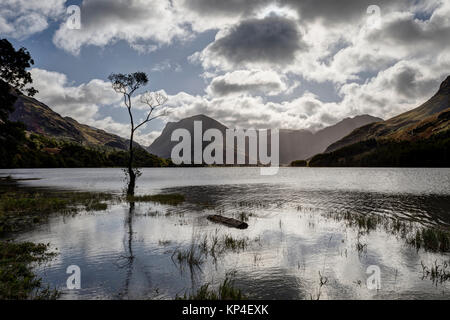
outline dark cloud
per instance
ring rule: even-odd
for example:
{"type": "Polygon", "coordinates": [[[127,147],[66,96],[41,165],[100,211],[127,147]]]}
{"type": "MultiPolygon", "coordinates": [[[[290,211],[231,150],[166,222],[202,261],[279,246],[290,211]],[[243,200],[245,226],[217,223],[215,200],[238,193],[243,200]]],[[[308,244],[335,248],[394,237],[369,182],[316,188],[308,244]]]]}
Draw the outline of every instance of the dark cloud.
{"type": "Polygon", "coordinates": [[[296,52],[300,50],[304,50],[308,47],[303,41],[295,21],[282,17],[272,16],[262,19],[251,19],[240,22],[237,26],[233,27],[227,35],[215,41],[209,48],[212,53],[224,57],[230,62],[234,64],[238,64],[242,62],[269,62],[273,64],[287,64],[293,61],[296,52]]]}
{"type": "Polygon", "coordinates": [[[281,89],[280,82],[266,83],[243,84],[229,83],[225,79],[221,79],[217,80],[216,79],[211,82],[209,88],[211,92],[216,95],[222,96],[234,93],[249,92],[268,92],[277,91],[281,89]]]}
{"type": "Polygon", "coordinates": [[[258,9],[260,9],[266,6],[270,3],[275,2],[272,0],[187,0],[185,4],[186,7],[192,10],[203,14],[225,16],[238,15],[238,16],[251,14],[258,9]]]}
{"type": "Polygon", "coordinates": [[[395,89],[397,93],[409,98],[414,98],[423,96],[427,94],[435,88],[437,88],[439,83],[438,79],[425,79],[419,69],[407,66],[403,66],[390,80],[390,83],[395,89]]]}
{"type": "MultiPolygon", "coordinates": [[[[88,27],[100,25],[113,22],[125,22],[150,18],[148,15],[149,11],[144,9],[140,6],[125,0],[109,1],[111,0],[86,0],[82,2],[81,13],[81,22],[84,27],[88,27]]],[[[148,7],[153,6],[149,2],[148,7]]]]}
{"type": "Polygon", "coordinates": [[[405,16],[385,24],[379,32],[373,32],[369,37],[369,41],[383,42],[387,42],[398,45],[404,45],[414,47],[418,47],[426,45],[431,45],[436,49],[449,46],[450,42],[450,27],[445,25],[439,24],[434,21],[430,21],[424,23],[414,19],[410,16],[405,16]]]}

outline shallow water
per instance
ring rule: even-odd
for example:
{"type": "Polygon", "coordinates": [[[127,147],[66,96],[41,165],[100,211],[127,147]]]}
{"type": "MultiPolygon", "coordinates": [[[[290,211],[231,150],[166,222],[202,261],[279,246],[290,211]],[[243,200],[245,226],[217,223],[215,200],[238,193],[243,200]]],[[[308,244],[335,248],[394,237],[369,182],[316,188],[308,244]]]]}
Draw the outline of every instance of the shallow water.
{"type": "MultiPolygon", "coordinates": [[[[259,168],[143,168],[143,175],[138,181],[138,195],[161,192],[185,194],[187,202],[177,207],[148,203],[137,203],[132,211],[127,203],[109,204],[107,211],[81,213],[75,216],[52,217],[49,222],[38,226],[33,230],[16,235],[18,240],[49,243],[59,254],[52,262],[36,269],[45,282],[63,291],[62,299],[119,299],[123,298],[144,299],[169,299],[191,292],[206,282],[216,286],[228,275],[250,298],[283,299],[325,299],[450,299],[450,282],[436,283],[423,276],[422,264],[450,262],[450,255],[426,252],[411,247],[398,235],[380,227],[368,234],[333,218],[333,213],[347,211],[358,214],[373,214],[411,220],[424,224],[450,226],[450,169],[332,168],[281,168],[276,176],[259,176],[259,168]],[[188,249],[192,243],[200,244],[206,235],[209,246],[214,238],[223,239],[224,235],[231,235],[236,239],[246,239],[246,247],[242,250],[225,250],[214,257],[209,254],[202,256],[202,264],[195,266],[179,263],[174,252],[188,249]],[[242,211],[249,215],[249,228],[245,230],[232,229],[207,221],[206,215],[216,213],[237,218],[242,211]],[[66,267],[77,264],[81,270],[81,290],[66,290],[66,267]],[[370,290],[365,283],[369,276],[366,272],[369,265],[380,267],[380,290],[370,290]],[[319,272],[326,284],[321,287],[319,272]]],[[[14,178],[41,178],[20,182],[25,186],[114,192],[121,193],[124,185],[121,169],[21,169],[17,170],[0,170],[0,175],[10,175],[14,178]]]]}

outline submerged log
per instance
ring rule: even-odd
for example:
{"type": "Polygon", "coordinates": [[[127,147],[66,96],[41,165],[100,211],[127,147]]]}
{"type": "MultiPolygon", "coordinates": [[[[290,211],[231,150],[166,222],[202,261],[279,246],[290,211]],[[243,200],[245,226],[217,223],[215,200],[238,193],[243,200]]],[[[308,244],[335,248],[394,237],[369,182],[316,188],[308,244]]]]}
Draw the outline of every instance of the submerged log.
{"type": "Polygon", "coordinates": [[[246,229],[248,226],[248,224],[242,221],[237,220],[237,219],[225,217],[220,215],[210,215],[206,218],[209,220],[213,222],[220,223],[226,225],[230,227],[234,227],[240,229],[246,229]]]}

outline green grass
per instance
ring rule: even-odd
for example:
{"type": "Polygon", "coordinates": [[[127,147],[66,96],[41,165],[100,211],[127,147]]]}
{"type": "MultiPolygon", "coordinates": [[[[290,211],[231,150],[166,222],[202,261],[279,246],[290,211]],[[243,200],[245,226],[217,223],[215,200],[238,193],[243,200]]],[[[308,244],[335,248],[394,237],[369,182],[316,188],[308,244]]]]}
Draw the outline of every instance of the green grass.
{"type": "Polygon", "coordinates": [[[48,245],[42,244],[36,244],[29,242],[18,243],[10,242],[0,241],[0,300],[11,299],[54,299],[58,297],[58,292],[42,286],[42,280],[35,275],[32,270],[32,265],[38,263],[42,263],[51,259],[56,254],[48,252],[48,245]]]}
{"type": "Polygon", "coordinates": [[[23,230],[35,224],[46,220],[48,216],[55,213],[62,214],[72,214],[81,210],[94,211],[106,210],[108,205],[104,202],[114,200],[113,195],[105,193],[83,192],[51,191],[46,190],[44,191],[36,189],[23,189],[15,187],[7,187],[3,186],[0,189],[0,235],[7,232],[13,232],[23,230]]]}
{"type": "Polygon", "coordinates": [[[130,196],[126,198],[130,202],[156,202],[162,204],[173,205],[175,206],[180,204],[184,202],[185,200],[185,196],[181,194],[175,194],[160,194],[152,195],[130,196]]]}
{"type": "Polygon", "coordinates": [[[216,290],[211,289],[209,283],[202,285],[195,293],[188,295],[184,294],[182,297],[178,296],[175,298],[178,300],[245,300],[246,298],[244,294],[242,293],[240,289],[235,288],[232,282],[229,278],[225,278],[225,280],[220,284],[218,289],[216,290]]]}
{"type": "Polygon", "coordinates": [[[34,210],[41,212],[48,212],[66,209],[68,205],[68,201],[63,199],[42,197],[38,194],[36,194],[26,198],[20,198],[5,196],[0,199],[0,210],[3,212],[17,213],[21,213],[29,211],[34,210]]]}

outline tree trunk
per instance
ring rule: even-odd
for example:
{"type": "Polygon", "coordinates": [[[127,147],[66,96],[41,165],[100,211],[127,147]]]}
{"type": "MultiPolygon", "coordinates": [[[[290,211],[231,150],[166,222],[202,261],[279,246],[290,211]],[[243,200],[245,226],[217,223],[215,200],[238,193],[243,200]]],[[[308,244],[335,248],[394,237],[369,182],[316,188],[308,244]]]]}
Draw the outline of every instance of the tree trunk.
{"type": "Polygon", "coordinates": [[[128,170],[129,178],[127,193],[128,196],[134,196],[135,186],[136,177],[135,173],[133,169],[133,156],[134,158],[133,150],[133,146],[134,130],[132,129],[130,137],[129,154],[128,170]]]}

